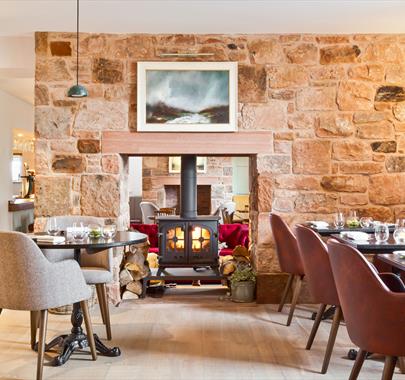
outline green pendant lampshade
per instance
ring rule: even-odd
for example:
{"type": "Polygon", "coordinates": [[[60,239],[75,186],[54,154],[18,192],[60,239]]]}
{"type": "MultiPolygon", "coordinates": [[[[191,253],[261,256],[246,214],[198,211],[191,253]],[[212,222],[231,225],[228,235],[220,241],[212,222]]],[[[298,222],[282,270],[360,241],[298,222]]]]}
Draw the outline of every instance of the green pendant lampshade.
{"type": "Polygon", "coordinates": [[[86,88],[84,86],[77,84],[75,85],[73,85],[68,91],[68,97],[79,98],[88,96],[88,92],[86,88]]]}
{"type": "Polygon", "coordinates": [[[77,23],[76,50],[77,67],[76,74],[76,84],[71,87],[68,91],[68,97],[77,98],[87,97],[88,93],[87,89],[83,86],[79,84],[79,0],[77,0],[77,23]]]}

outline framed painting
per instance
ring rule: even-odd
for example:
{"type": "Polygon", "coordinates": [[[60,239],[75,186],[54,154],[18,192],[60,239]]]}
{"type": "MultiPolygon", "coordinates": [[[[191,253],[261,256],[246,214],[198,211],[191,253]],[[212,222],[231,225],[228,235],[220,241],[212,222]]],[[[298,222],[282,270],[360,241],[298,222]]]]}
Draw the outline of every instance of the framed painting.
{"type": "MultiPolygon", "coordinates": [[[[181,157],[179,156],[170,156],[169,159],[169,173],[180,173],[181,171],[181,157]]],[[[197,169],[197,173],[207,173],[207,157],[205,157],[197,156],[197,164],[196,162],[197,169]]]]}
{"type": "Polygon", "coordinates": [[[138,62],[137,67],[137,130],[141,132],[234,132],[237,128],[237,62],[138,62]]]}

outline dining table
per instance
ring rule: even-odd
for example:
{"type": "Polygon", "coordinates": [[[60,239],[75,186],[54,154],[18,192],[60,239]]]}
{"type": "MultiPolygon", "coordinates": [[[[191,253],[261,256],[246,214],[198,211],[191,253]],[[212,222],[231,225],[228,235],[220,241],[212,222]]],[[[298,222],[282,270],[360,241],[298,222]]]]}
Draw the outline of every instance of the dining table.
{"type": "Polygon", "coordinates": [[[392,273],[394,273],[400,276],[402,272],[405,273],[405,257],[400,257],[396,254],[378,254],[377,256],[378,260],[379,260],[390,266],[391,268],[392,273]]]}
{"type": "MultiPolygon", "coordinates": [[[[111,248],[127,246],[140,243],[147,242],[148,236],[139,232],[120,231],[113,237],[108,239],[87,237],[82,240],[74,240],[66,237],[64,242],[41,241],[35,233],[32,237],[40,249],[65,250],[72,250],[74,253],[74,259],[80,264],[80,259],[82,250],[89,254],[93,254],[111,248]]],[[[83,318],[83,313],[79,303],[75,303],[72,310],[71,317],[72,328],[70,333],[58,336],[46,345],[45,350],[48,351],[55,347],[60,347],[59,355],[52,360],[51,365],[56,366],[60,366],[66,363],[72,355],[74,351],[89,347],[87,337],[82,328],[83,318]]],[[[121,355],[121,351],[119,347],[108,348],[95,333],[94,336],[96,350],[102,355],[112,357],[116,357],[121,355]]]]}

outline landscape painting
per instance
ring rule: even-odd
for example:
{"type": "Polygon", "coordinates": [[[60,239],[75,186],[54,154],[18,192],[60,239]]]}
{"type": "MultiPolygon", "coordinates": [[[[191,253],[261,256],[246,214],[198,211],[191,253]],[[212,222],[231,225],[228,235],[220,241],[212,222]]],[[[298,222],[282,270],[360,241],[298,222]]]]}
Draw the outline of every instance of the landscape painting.
{"type": "Polygon", "coordinates": [[[236,120],[236,64],[227,62],[139,62],[138,67],[138,131],[181,131],[185,132],[214,131],[218,132],[235,130],[236,120]]]}

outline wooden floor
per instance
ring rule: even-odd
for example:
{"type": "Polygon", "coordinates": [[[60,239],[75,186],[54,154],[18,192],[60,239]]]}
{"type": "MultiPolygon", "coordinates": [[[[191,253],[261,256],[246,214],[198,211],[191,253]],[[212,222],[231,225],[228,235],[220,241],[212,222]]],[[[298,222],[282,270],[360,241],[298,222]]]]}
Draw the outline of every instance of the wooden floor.
{"type": "MultiPolygon", "coordinates": [[[[125,301],[119,308],[111,308],[113,331],[112,345],[118,345],[122,351],[122,356],[118,358],[99,357],[94,363],[86,353],[76,354],[64,367],[44,367],[44,379],[86,379],[195,380],[201,379],[214,380],[261,380],[292,380],[305,379],[342,380],[347,379],[353,362],[344,358],[348,350],[352,347],[344,326],[339,331],[328,374],[324,375],[319,374],[331,322],[323,322],[311,352],[304,349],[312,322],[310,318],[312,307],[298,307],[291,327],[284,326],[288,307],[280,314],[276,312],[274,305],[236,304],[226,299],[222,289],[207,287],[184,287],[169,290],[162,298],[151,298],[125,301]]],[[[0,317],[0,379],[35,379],[36,354],[29,349],[29,313],[4,310],[0,317]]],[[[68,331],[70,327],[69,317],[49,314],[48,338],[68,331]]],[[[359,379],[366,380],[380,379],[383,364],[381,358],[366,361],[359,379]]],[[[105,333],[97,306],[92,311],[94,330],[104,339],[105,333]]],[[[396,371],[394,379],[405,378],[396,371]]]]}

